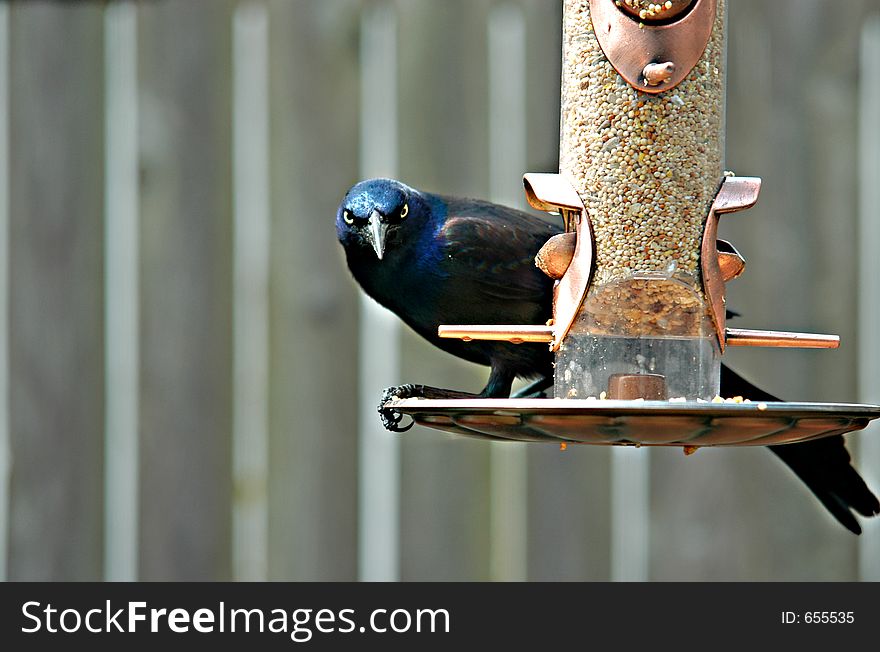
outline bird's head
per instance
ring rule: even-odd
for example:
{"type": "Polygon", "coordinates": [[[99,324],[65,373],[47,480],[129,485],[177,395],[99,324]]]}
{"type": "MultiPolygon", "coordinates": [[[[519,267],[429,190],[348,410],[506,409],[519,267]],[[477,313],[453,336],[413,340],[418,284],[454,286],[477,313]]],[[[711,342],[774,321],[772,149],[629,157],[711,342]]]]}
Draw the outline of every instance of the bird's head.
{"type": "Polygon", "coordinates": [[[337,237],[346,250],[354,249],[371,250],[379,261],[386,256],[389,244],[405,240],[407,231],[417,227],[424,213],[426,205],[420,193],[399,181],[383,178],[361,181],[348,191],[338,209],[336,219],[337,237]]]}

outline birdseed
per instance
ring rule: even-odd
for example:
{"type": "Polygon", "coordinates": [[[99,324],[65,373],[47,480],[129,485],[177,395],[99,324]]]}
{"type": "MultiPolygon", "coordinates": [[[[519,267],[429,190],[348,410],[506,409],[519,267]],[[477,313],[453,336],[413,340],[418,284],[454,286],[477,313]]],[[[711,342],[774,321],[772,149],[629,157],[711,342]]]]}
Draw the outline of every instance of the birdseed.
{"type": "Polygon", "coordinates": [[[643,20],[663,20],[676,15],[684,10],[691,4],[692,0],[667,0],[664,2],[652,2],[645,0],[616,0],[615,4],[626,11],[633,16],[637,16],[643,20]]]}

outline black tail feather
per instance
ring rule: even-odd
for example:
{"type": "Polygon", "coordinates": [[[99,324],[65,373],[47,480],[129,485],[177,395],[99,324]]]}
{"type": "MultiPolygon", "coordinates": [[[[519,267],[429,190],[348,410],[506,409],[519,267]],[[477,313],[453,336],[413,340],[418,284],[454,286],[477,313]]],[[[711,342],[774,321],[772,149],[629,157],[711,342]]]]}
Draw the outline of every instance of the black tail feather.
{"type": "MultiPolygon", "coordinates": [[[[861,534],[861,529],[851,510],[868,517],[880,514],[880,503],[851,464],[851,459],[841,434],[803,443],[768,447],[806,484],[826,508],[842,525],[855,534],[861,534]]],[[[760,401],[776,401],[781,400],[750,383],[722,364],[721,379],[721,391],[724,396],[739,396],[760,401]]]]}
{"type": "Polygon", "coordinates": [[[880,513],[880,504],[858,473],[851,465],[849,455],[845,447],[843,437],[838,435],[803,443],[770,447],[810,488],[829,511],[846,527],[857,535],[862,531],[850,510],[869,517],[880,513]]]}

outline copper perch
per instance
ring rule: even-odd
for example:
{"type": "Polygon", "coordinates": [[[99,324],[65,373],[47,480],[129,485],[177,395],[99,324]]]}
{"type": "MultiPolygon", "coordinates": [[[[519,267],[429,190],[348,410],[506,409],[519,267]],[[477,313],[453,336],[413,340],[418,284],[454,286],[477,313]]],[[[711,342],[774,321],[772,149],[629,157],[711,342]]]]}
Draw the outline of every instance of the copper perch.
{"type": "Polygon", "coordinates": [[[803,333],[726,328],[726,341],[729,346],[747,346],[772,347],[833,349],[839,347],[840,343],[839,336],[834,335],[803,333]]]}
{"type": "MultiPolygon", "coordinates": [[[[554,331],[552,326],[494,325],[439,325],[438,330],[439,337],[448,339],[506,341],[513,343],[549,343],[553,341],[554,331]]],[[[778,347],[791,348],[839,348],[840,338],[834,335],[726,328],[726,343],[730,346],[778,347]]]]}
{"type": "Polygon", "coordinates": [[[553,339],[553,329],[549,326],[502,325],[439,325],[438,330],[439,337],[449,339],[460,339],[466,341],[476,340],[499,341],[506,341],[519,344],[527,342],[532,343],[550,343],[553,339]]]}

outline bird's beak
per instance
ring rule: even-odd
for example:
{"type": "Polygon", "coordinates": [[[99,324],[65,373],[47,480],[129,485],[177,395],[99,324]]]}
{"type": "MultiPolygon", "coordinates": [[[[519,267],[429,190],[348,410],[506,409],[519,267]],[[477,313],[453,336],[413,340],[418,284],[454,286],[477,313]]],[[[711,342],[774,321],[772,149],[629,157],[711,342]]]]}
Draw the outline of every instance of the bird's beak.
{"type": "Polygon", "coordinates": [[[373,247],[378,259],[382,260],[384,253],[386,235],[388,224],[382,221],[379,212],[374,210],[371,215],[369,221],[369,228],[368,237],[373,247]]]}

